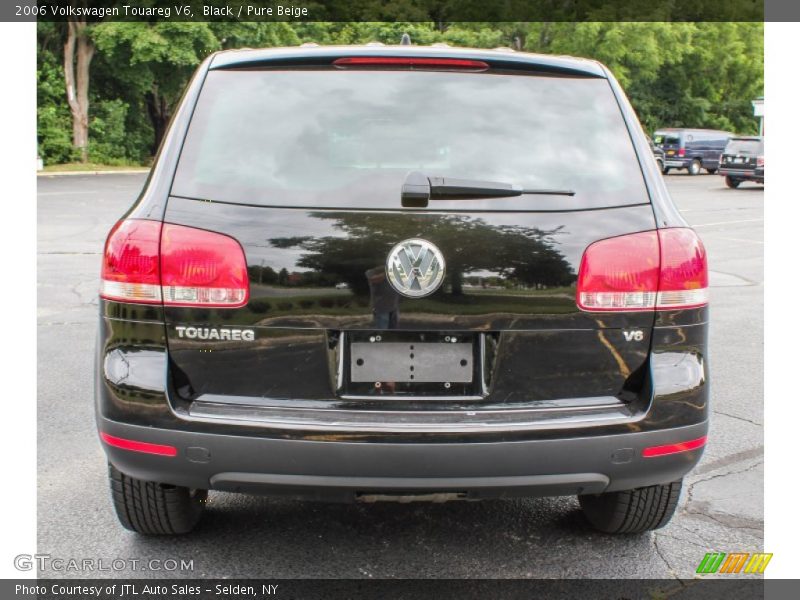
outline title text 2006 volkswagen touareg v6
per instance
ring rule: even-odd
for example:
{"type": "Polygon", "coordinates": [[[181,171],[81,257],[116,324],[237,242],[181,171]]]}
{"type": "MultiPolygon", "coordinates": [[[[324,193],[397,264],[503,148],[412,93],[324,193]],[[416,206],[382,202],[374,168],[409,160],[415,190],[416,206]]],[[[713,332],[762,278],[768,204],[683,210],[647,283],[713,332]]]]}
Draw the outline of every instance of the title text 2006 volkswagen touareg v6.
{"type": "Polygon", "coordinates": [[[683,477],[698,461],[707,437],[707,255],[668,197],[642,128],[617,82],[605,67],[593,61],[507,52],[402,46],[366,46],[227,51],[208,57],[189,84],[141,196],[108,235],[103,259],[96,384],[97,425],[108,460],[114,507],[124,527],[147,534],[187,533],[199,521],[208,489],[356,501],[577,495],[589,523],[606,532],[638,532],[663,526],[674,513],[683,477]]]}

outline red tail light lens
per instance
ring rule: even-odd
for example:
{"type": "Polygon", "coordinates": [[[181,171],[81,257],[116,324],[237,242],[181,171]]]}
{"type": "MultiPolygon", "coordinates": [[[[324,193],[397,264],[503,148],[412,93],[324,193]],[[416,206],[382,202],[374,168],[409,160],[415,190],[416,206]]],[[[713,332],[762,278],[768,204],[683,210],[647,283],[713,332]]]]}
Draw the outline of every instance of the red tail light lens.
{"type": "Polygon", "coordinates": [[[109,235],[105,249],[101,279],[101,297],[122,302],[149,303],[162,303],[175,306],[238,307],[245,305],[250,294],[244,252],[237,241],[226,235],[188,227],[151,221],[131,219],[119,222],[109,235]]]}
{"type": "Polygon", "coordinates": [[[758,158],[757,156],[757,166],[762,167],[764,166],[764,158],[763,156],[759,156],[758,158]]]}
{"type": "Polygon", "coordinates": [[[161,222],[142,220],[123,220],[116,224],[108,236],[105,247],[101,276],[101,298],[126,302],[149,303],[161,303],[160,273],[159,264],[159,248],[161,229],[161,222]]]}
{"type": "Polygon", "coordinates": [[[488,69],[489,65],[482,61],[463,59],[410,57],[345,57],[337,59],[332,63],[337,67],[384,67],[407,68],[436,69],[462,69],[479,71],[488,69]]]}
{"type": "Polygon", "coordinates": [[[593,312],[682,309],[702,306],[708,303],[708,279],[706,254],[701,241],[692,229],[675,228],[637,233],[599,241],[589,246],[584,253],[579,272],[575,302],[581,310],[593,312]]]}
{"type": "Polygon", "coordinates": [[[660,280],[656,304],[656,309],[692,308],[702,306],[708,303],[708,277],[707,256],[702,242],[693,230],[684,228],[658,230],[661,252],[660,280]]]}
{"type": "Polygon", "coordinates": [[[170,305],[225,307],[237,307],[246,304],[249,293],[249,286],[244,252],[238,242],[232,238],[222,234],[171,224],[164,224],[161,240],[161,279],[164,303],[170,305]]]}
{"type": "Polygon", "coordinates": [[[579,272],[577,301],[580,309],[590,311],[651,310],[654,306],[658,287],[659,267],[659,254],[658,237],[656,231],[651,231],[598,241],[588,247],[583,256],[579,272]]]}
{"type": "Polygon", "coordinates": [[[680,148],[677,153],[678,156],[680,157],[684,157],[685,155],[685,148],[680,148]]]}

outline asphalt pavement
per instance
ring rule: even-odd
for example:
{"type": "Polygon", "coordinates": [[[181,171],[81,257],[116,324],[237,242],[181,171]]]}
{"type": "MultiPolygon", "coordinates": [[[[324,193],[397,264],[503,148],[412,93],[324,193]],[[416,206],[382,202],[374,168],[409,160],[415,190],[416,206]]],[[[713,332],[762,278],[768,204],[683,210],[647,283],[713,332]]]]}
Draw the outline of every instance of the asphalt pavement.
{"type": "Polygon", "coordinates": [[[477,503],[342,505],[284,500],[211,492],[206,516],[193,534],[178,538],[149,538],[126,531],[117,523],[109,497],[104,456],[95,429],[93,413],[93,349],[97,324],[97,293],[101,250],[106,233],[139,194],[145,174],[108,175],[38,178],[38,553],[64,559],[93,559],[94,571],[40,569],[45,577],[150,577],[515,578],[691,578],[706,551],[760,552],[763,543],[763,187],[744,183],[739,190],[726,189],[720,176],[671,174],[665,180],[679,208],[704,239],[710,258],[712,317],[710,348],[713,417],[709,443],[700,466],[687,477],[678,512],[668,526],[654,533],[632,536],[609,536],[589,530],[574,498],[483,501],[477,503]],[[170,560],[193,561],[193,570],[171,570],[170,560]],[[147,560],[162,560],[162,570],[148,570],[147,560]]]}

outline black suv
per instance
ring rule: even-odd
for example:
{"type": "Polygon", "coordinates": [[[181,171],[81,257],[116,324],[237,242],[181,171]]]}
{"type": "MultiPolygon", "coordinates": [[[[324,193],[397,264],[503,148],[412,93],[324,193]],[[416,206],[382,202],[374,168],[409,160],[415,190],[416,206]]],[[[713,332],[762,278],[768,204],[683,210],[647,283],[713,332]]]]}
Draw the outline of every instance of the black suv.
{"type": "Polygon", "coordinates": [[[675,510],[683,476],[698,463],[706,441],[709,397],[707,361],[708,281],[705,248],[671,202],[645,136],[621,88],[604,65],[588,60],[497,51],[365,46],[226,51],[206,59],[188,86],[141,196],[108,235],[103,259],[96,377],[97,426],[108,459],[114,506],[124,527],[151,535],[191,531],[201,515],[208,490],[367,502],[576,495],[589,522],[605,532],[639,532],[664,526],[675,510]]]}
{"type": "Polygon", "coordinates": [[[725,178],[726,185],[730,188],[737,188],[743,180],[764,184],[764,142],[763,137],[753,136],[750,137],[736,137],[731,139],[726,146],[720,158],[720,165],[719,174],[725,178]]]}

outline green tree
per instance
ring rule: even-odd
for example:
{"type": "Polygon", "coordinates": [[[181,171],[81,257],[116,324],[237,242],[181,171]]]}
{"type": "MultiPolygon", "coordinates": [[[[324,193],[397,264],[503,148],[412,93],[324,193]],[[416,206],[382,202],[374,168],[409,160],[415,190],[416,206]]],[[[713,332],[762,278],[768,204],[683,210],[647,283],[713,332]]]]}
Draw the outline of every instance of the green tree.
{"type": "MultiPolygon", "coordinates": [[[[579,10],[580,22],[452,22],[447,19],[459,4],[459,15],[465,10],[460,0],[443,0],[434,3],[355,0],[365,19],[360,22],[255,22],[251,23],[111,22],[69,25],[39,22],[37,76],[39,153],[49,163],[88,158],[103,162],[146,162],[156,150],[181,93],[198,64],[213,51],[229,48],[291,46],[307,42],[327,44],[399,43],[402,33],[408,33],[415,45],[439,43],[486,48],[504,47],[548,54],[565,54],[596,59],[607,65],[623,85],[647,132],[666,126],[715,127],[748,134],[757,131],[749,101],[763,94],[763,23],[630,22],[643,0],[608,7],[597,3],[562,3],[563,16],[579,10]],[[73,102],[67,94],[72,80],[73,102]],[[72,31],[72,51],[68,43],[72,31]]],[[[673,7],[666,2],[663,7],[665,21],[673,7]]],[[[483,4],[466,0],[482,11],[488,10],[483,4]]],[[[336,11],[328,5],[319,10],[336,11]]]]}
{"type": "Polygon", "coordinates": [[[113,70],[120,84],[133,93],[142,95],[145,100],[145,107],[152,126],[153,136],[150,151],[155,152],[164,134],[173,110],[192,72],[207,55],[220,48],[220,43],[209,23],[177,22],[164,21],[155,23],[137,22],[107,22],[96,25],[93,35],[97,47],[103,55],[107,69],[113,70]]]}
{"type": "Polygon", "coordinates": [[[70,162],[78,157],[73,147],[71,135],[72,123],[70,111],[66,101],[63,67],[59,55],[61,43],[61,34],[54,23],[39,23],[37,35],[39,47],[37,55],[37,135],[39,156],[47,163],[59,163],[70,162]]]}

